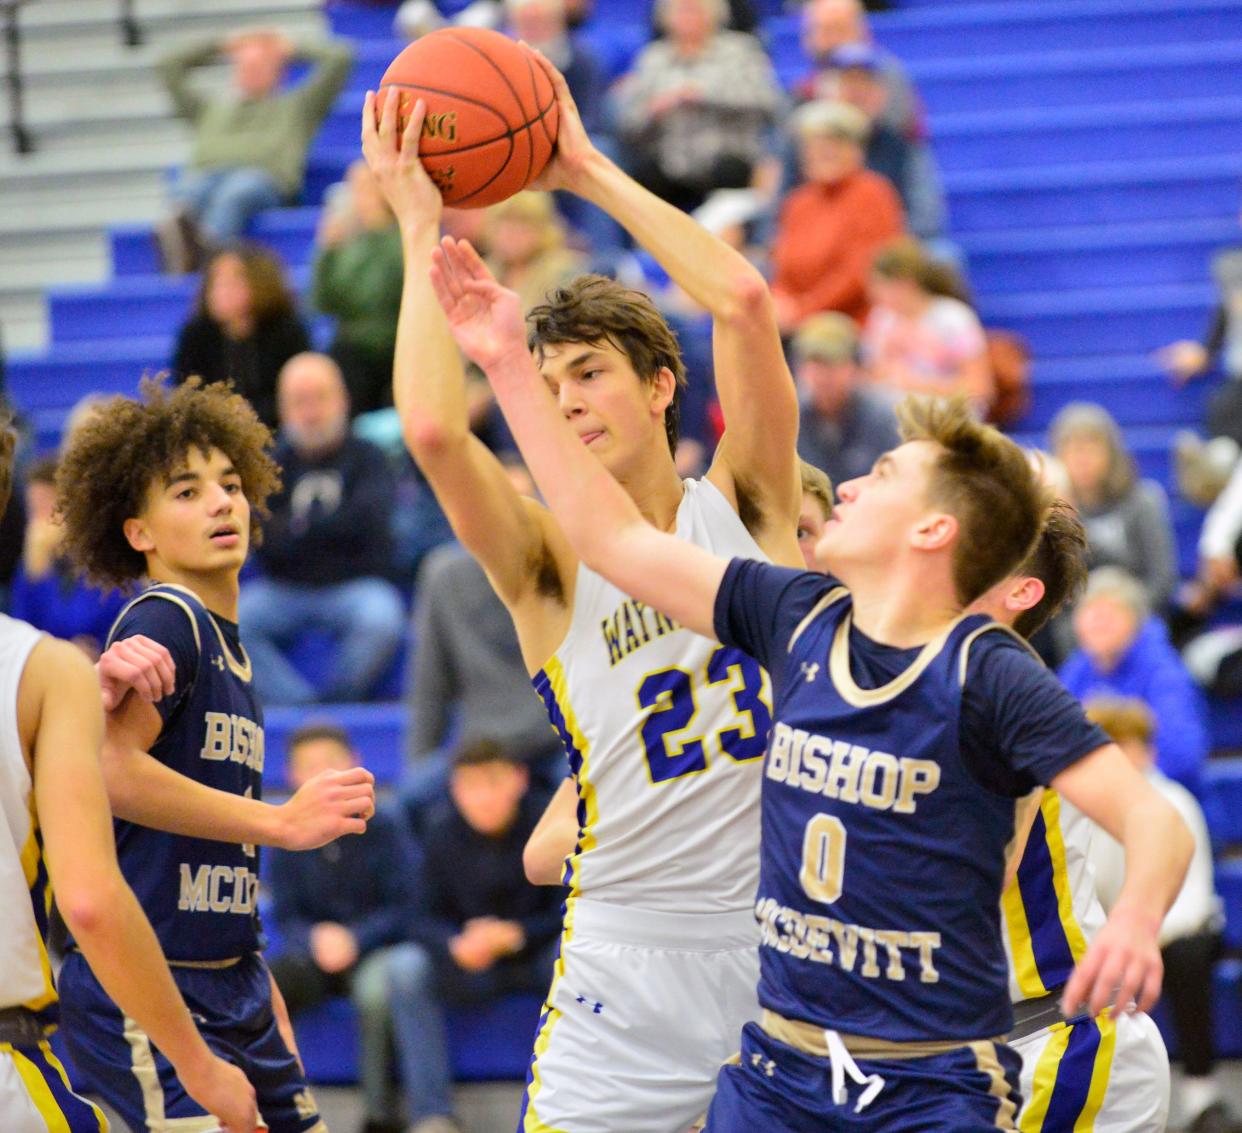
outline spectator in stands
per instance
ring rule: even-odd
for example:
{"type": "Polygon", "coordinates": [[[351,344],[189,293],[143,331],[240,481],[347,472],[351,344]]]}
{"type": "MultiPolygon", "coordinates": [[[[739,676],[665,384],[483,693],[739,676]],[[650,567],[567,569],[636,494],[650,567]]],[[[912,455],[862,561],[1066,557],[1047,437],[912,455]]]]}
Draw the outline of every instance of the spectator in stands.
{"type": "Polygon", "coordinates": [[[1083,701],[1102,696],[1138,698],[1150,708],[1156,720],[1155,745],[1157,765],[1162,773],[1194,791],[1209,747],[1204,698],[1172,645],[1164,622],[1151,615],[1147,594],[1139,581],[1118,567],[1100,567],[1091,572],[1084,595],[1072,616],[1077,649],[1059,669],[1059,676],[1070,692],[1083,701]]]}
{"type": "Polygon", "coordinates": [[[801,402],[801,420],[798,443],[799,456],[825,472],[835,485],[867,473],[879,456],[900,443],[892,404],[873,390],[859,362],[859,336],[857,326],[848,316],[833,311],[810,316],[798,329],[792,344],[794,371],[801,402]]]}
{"type": "Polygon", "coordinates": [[[93,661],[98,659],[113,622],[125,604],[126,599],[118,590],[103,591],[82,579],[60,551],[64,529],[55,516],[55,478],[57,457],[47,456],[32,462],[26,473],[25,499],[27,519],[20,563],[13,578],[9,613],[45,632],[75,642],[93,661]]]}
{"type": "Polygon", "coordinates": [[[291,358],[279,376],[281,432],[275,456],[282,468],[283,486],[269,501],[271,511],[256,558],[264,576],[242,584],[238,615],[247,627],[246,642],[260,696],[268,704],[303,704],[317,699],[316,690],[282,651],[308,630],[326,630],[337,639],[335,663],[320,700],[331,701],[361,700],[368,696],[402,641],[404,609],[400,594],[388,577],[392,558],[391,517],[395,496],[395,480],[385,454],[373,444],[350,436],[348,396],[339,368],[326,354],[304,353],[291,358]]]}
{"type": "Polygon", "coordinates": [[[931,259],[917,239],[906,237],[888,244],[878,252],[872,267],[869,288],[873,303],[862,336],[860,353],[874,383],[897,398],[910,393],[968,396],[980,417],[985,417],[992,399],[992,379],[984,330],[973,308],[963,299],[964,289],[953,270],[931,259]]]}
{"type": "Polygon", "coordinates": [[[876,68],[888,93],[881,114],[882,120],[902,136],[916,141],[924,138],[921,106],[905,68],[895,56],[874,44],[863,4],[857,0],[807,0],[802,9],[802,46],[813,71],[797,84],[794,91],[797,102],[841,98],[838,72],[828,61],[843,47],[868,46],[875,52],[876,68]]]}
{"type": "Polygon", "coordinates": [[[807,103],[795,112],[791,124],[798,140],[800,160],[805,183],[789,192],[782,205],[772,254],[773,296],[782,330],[790,334],[809,314],[836,309],[861,322],[868,312],[867,282],[877,250],[903,232],[904,216],[898,195],[887,179],[862,167],[868,126],[865,114],[844,102],[807,103]]]}
{"type": "MultiPolygon", "coordinates": [[[[416,901],[411,886],[411,849],[399,823],[382,808],[369,820],[365,834],[340,839],[311,852],[268,851],[274,921],[281,945],[268,962],[292,1017],[335,996],[349,995],[359,1015],[361,1089],[365,1118],[364,1133],[401,1133],[393,1087],[391,1014],[388,1005],[387,968],[394,946],[405,940],[416,901]]],[[[318,772],[348,769],[359,763],[347,732],[332,723],[311,723],[296,729],[288,741],[288,784],[294,792],[318,772]]]]}
{"type": "Polygon", "coordinates": [[[615,88],[618,124],[626,163],[635,178],[662,198],[689,212],[698,207],[713,190],[748,187],[766,153],[765,133],[780,121],[784,100],[772,66],[756,38],[723,28],[729,11],[724,0],[657,0],[657,18],[664,34],[640,53],[631,72],[615,88]]]}
{"type": "MultiPolygon", "coordinates": [[[[406,802],[414,808],[441,794],[449,777],[451,737],[466,747],[481,741],[497,741],[530,764],[536,785],[554,785],[565,773],[564,754],[539,698],[533,690],[509,614],[497,598],[481,566],[456,542],[427,554],[418,578],[411,628],[412,646],[405,698],[409,713],[406,802]]],[[[526,468],[514,460],[505,463],[511,480],[522,495],[534,496],[534,487],[526,468]]]]}
{"type": "Polygon", "coordinates": [[[803,459],[800,463],[802,498],[798,521],[797,535],[804,562],[808,570],[817,571],[821,568],[815,563],[814,548],[833,510],[833,486],[828,476],[821,470],[803,459]]]}
{"type": "Polygon", "coordinates": [[[1119,566],[1142,581],[1154,610],[1163,610],[1177,583],[1175,545],[1164,488],[1152,480],[1139,480],[1131,453],[1127,452],[1118,424],[1101,405],[1076,401],[1064,407],[1053,420],[1049,433],[1052,452],[1063,465],[1069,481],[1069,499],[1078,509],[1088,534],[1090,566],[1119,566]]]}
{"type": "Polygon", "coordinates": [[[458,1128],[452,1121],[451,1080],[441,1005],[484,1002],[519,991],[544,993],[551,973],[564,890],[554,886],[534,886],[525,881],[522,852],[547,800],[528,791],[528,769],[495,743],[480,740],[459,749],[452,770],[450,793],[426,828],[423,888],[425,912],[413,922],[414,941],[393,954],[388,971],[393,1025],[412,1133],[449,1133],[458,1128]]]}
{"type": "Polygon", "coordinates": [[[180,328],[171,366],[174,383],[196,374],[208,382],[228,380],[249,400],[262,421],[274,430],[277,425],[276,396],[277,379],[282,367],[292,356],[310,349],[309,335],[295,310],[295,303],[279,263],[270,252],[253,245],[242,244],[215,252],[205,266],[193,316],[180,328]]]}
{"type": "MultiPolygon", "coordinates": [[[[1158,936],[1165,970],[1161,997],[1169,1004],[1184,1073],[1177,1087],[1182,1129],[1190,1133],[1235,1133],[1240,1127],[1237,1119],[1231,1115],[1212,1076],[1214,1064],[1212,967],[1221,952],[1221,902],[1215,890],[1212,853],[1205,817],[1196,799],[1184,786],[1169,779],[1156,766],[1152,743],[1155,722],[1150,708],[1140,700],[1126,699],[1091,700],[1086,706],[1089,718],[1104,729],[1149,781],[1175,807],[1194,836],[1195,850],[1182,889],[1165,917],[1158,936]]],[[[1092,842],[1090,855],[1102,904],[1111,912],[1124,882],[1124,857],[1121,845],[1107,833],[1098,831],[1092,842]]]]}
{"type": "Polygon", "coordinates": [[[925,139],[902,131],[885,113],[891,95],[882,70],[883,56],[872,43],[856,43],[842,46],[822,60],[824,83],[827,87],[827,77],[835,73],[837,77],[835,97],[860,109],[867,117],[870,128],[865,154],[866,167],[885,176],[897,189],[906,212],[909,231],[923,240],[943,237],[946,223],[946,208],[943,191],[933,155],[925,139]]]}
{"type": "Polygon", "coordinates": [[[166,269],[173,271],[195,270],[204,248],[239,239],[254,216],[265,209],[294,201],[301,192],[309,146],[349,73],[353,55],[346,45],[333,42],[296,45],[276,29],[242,31],[225,39],[194,43],[164,55],[157,64],[157,73],[172,98],[178,114],[187,119],[193,129],[192,153],[173,190],[177,212],[160,230],[166,269]],[[223,56],[232,64],[232,88],[226,96],[210,97],[195,90],[191,78],[194,70],[223,56]],[[301,59],[313,64],[309,78],[292,90],[279,90],[288,63],[301,59]]]}
{"type": "Polygon", "coordinates": [[[548,294],[586,269],[585,257],[567,247],[565,229],[547,193],[523,192],[489,209],[485,240],[489,251],[486,262],[500,284],[518,293],[524,312],[545,301],[548,294]]]}
{"type": "Polygon", "coordinates": [[[594,139],[604,124],[605,77],[593,50],[588,43],[569,31],[566,0],[506,0],[507,29],[513,37],[539,50],[557,67],[565,78],[584,125],[594,139]]]}
{"type": "Polygon", "coordinates": [[[360,159],[350,165],[346,180],[331,193],[321,218],[316,240],[311,303],[318,311],[337,317],[336,334],[329,352],[341,368],[350,397],[352,416],[392,405],[392,363],[403,282],[403,255],[399,228],[366,162],[360,159]]]}

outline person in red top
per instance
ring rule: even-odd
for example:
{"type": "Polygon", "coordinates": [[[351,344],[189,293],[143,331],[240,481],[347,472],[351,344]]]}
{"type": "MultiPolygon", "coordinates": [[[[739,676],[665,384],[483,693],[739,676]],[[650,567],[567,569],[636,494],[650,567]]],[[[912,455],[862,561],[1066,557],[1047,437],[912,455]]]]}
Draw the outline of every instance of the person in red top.
{"type": "Polygon", "coordinates": [[[772,253],[773,273],[772,291],[782,331],[789,334],[807,316],[825,310],[841,311],[861,322],[868,313],[867,283],[876,250],[904,232],[905,218],[898,194],[887,179],[864,168],[864,150],[869,126],[865,115],[850,104],[817,100],[798,109],[793,120],[805,182],[788,194],[782,207],[772,253]]]}

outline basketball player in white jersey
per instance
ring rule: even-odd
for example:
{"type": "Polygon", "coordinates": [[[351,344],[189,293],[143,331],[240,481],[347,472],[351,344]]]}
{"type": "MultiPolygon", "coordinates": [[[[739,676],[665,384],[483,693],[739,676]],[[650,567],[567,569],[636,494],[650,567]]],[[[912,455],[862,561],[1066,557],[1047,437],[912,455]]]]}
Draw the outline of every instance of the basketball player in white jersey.
{"type": "MultiPolygon", "coordinates": [[[[756,1013],[757,935],[751,908],[757,873],[759,772],[771,712],[766,675],[739,652],[719,648],[629,598],[579,562],[548,510],[516,494],[497,459],[469,432],[463,364],[427,275],[440,237],[441,198],[417,161],[421,102],[399,140],[392,98],[377,126],[370,94],[363,113],[363,149],[402,227],[407,270],[394,369],[394,396],[406,440],[461,540],[481,562],[513,618],[526,663],[569,754],[572,775],[555,805],[576,808],[580,838],[563,871],[570,888],[559,960],[540,1024],[519,1127],[526,1133],[680,1133],[706,1109],[718,1065],[734,1050],[738,1027],[756,1013]]],[[[550,68],[559,98],[558,153],[537,187],[572,191],[610,212],[662,264],[674,281],[712,315],[716,385],[728,430],[704,479],[681,481],[673,463],[677,402],[683,369],[674,335],[646,297],[597,276],[578,279],[531,312],[531,348],[567,420],[654,525],[717,552],[801,564],[795,534],[800,494],[796,456],[797,402],[766,283],[746,260],[681,213],[640,188],[590,144],[562,77],[550,68]]]]}
{"type": "MultiPolygon", "coordinates": [[[[47,1039],[54,1027],[56,996],[45,940],[53,897],[94,972],[123,1009],[147,1031],[175,1065],[188,1090],[228,1133],[252,1133],[256,1125],[255,1093],[241,1071],[210,1053],[175,986],[152,929],[117,866],[110,813],[99,763],[103,732],[98,685],[89,662],[75,646],[44,635],[25,623],[0,615],[0,910],[0,951],[0,1129],[7,1133],[103,1133],[109,1125],[97,1107],[75,1094],[47,1039]]],[[[7,421],[0,423],[0,509],[10,490],[14,434],[7,421]]]]}
{"type": "MultiPolygon", "coordinates": [[[[1063,1019],[1058,1004],[1064,984],[1107,918],[1097,895],[1089,854],[1094,824],[1054,790],[1043,791],[1015,872],[1001,900],[1003,937],[1008,957],[1015,1026],[1007,1041],[1022,1056],[1021,1091],[1024,1100],[1017,1127],[1024,1133],[1070,1133],[1083,1128],[1102,1133],[1163,1133],[1168,1116],[1170,1088],[1168,1054],[1152,1018],[1142,1012],[1063,1019]]],[[[1059,501],[1050,511],[1035,550],[1016,572],[979,599],[974,607],[1029,639],[1085,582],[1086,535],[1073,508],[1059,501]]]]}

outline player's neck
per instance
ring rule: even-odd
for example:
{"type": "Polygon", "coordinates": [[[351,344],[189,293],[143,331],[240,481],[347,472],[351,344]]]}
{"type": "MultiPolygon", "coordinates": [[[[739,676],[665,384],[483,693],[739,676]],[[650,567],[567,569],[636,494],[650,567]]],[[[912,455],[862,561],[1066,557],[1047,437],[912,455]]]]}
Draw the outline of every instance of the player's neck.
{"type": "Polygon", "coordinates": [[[644,518],[659,530],[672,532],[676,525],[676,518],[684,493],[683,484],[670,457],[662,455],[647,462],[624,477],[618,476],[619,481],[638,507],[644,518]]]}
{"type": "Polygon", "coordinates": [[[850,586],[853,608],[853,623],[857,629],[873,641],[898,648],[918,647],[933,639],[961,614],[961,610],[951,578],[928,578],[926,573],[895,580],[892,571],[880,570],[851,581],[850,586]]]}
{"type": "Polygon", "coordinates": [[[171,567],[148,555],[148,576],[152,583],[160,583],[180,586],[193,592],[210,612],[230,622],[236,623],[238,618],[239,582],[239,571],[235,569],[195,572],[171,567]]]}

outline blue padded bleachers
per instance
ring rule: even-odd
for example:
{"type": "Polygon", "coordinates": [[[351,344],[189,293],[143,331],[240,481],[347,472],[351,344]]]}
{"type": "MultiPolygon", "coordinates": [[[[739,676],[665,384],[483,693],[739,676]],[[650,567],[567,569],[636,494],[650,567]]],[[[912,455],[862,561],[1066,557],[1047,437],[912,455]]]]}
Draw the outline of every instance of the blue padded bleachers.
{"type": "MultiPolygon", "coordinates": [[[[1242,1058],[1242,960],[1227,959],[1216,964],[1213,974],[1213,1024],[1216,1056],[1226,1058],[1242,1058]]],[[[1178,1053],[1171,1026],[1167,1004],[1161,1000],[1151,1014],[1160,1029],[1171,1057],[1176,1058],[1178,1053]]]]}
{"type": "Polygon", "coordinates": [[[1214,842],[1218,850],[1230,845],[1242,848],[1242,758],[1210,760],[1204,770],[1201,786],[1201,802],[1214,842]]]}
{"type": "Polygon", "coordinates": [[[1226,919],[1225,934],[1226,946],[1233,949],[1242,948],[1242,860],[1235,859],[1217,863],[1216,869],[1216,880],[1217,890],[1223,901],[1226,919]]]}
{"type": "Polygon", "coordinates": [[[399,781],[405,754],[406,713],[403,704],[391,702],[295,707],[270,707],[264,713],[265,747],[264,783],[267,790],[282,791],[286,783],[288,738],[295,729],[312,720],[329,720],[343,727],[349,733],[363,764],[375,775],[378,786],[391,787],[399,781]]]}
{"type": "MultiPolygon", "coordinates": [[[[484,1005],[449,1008],[445,1014],[450,1061],[455,1080],[463,1083],[520,1079],[525,1077],[543,1000],[535,994],[515,994],[484,1005]]],[[[294,1022],[300,1052],[310,1081],[319,1084],[351,1084],[357,1081],[357,1033],[355,1012],[348,1000],[338,998],[298,1015],[294,1022]]]]}
{"type": "MultiPolygon", "coordinates": [[[[1214,749],[1242,749],[1242,700],[1222,700],[1218,698],[1208,697],[1209,727],[1214,749]]],[[[1208,814],[1209,825],[1212,829],[1213,817],[1208,814]]],[[[1213,837],[1217,836],[1213,827],[1213,837]]]]}

